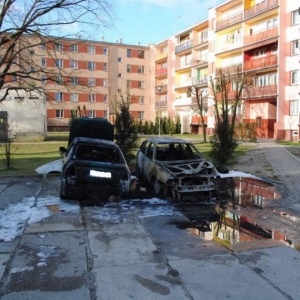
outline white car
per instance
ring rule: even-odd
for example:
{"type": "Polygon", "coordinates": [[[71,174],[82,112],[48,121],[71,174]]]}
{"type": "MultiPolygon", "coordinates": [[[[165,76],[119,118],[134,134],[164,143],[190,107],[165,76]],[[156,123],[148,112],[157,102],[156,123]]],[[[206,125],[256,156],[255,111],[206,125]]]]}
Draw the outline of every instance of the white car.
{"type": "Polygon", "coordinates": [[[207,161],[192,143],[179,138],[159,137],[145,139],[137,152],[137,170],[138,176],[147,181],[154,189],[157,194],[162,194],[165,196],[171,196],[174,200],[209,201],[215,197],[215,180],[219,175],[218,171],[211,162],[207,161]]]}

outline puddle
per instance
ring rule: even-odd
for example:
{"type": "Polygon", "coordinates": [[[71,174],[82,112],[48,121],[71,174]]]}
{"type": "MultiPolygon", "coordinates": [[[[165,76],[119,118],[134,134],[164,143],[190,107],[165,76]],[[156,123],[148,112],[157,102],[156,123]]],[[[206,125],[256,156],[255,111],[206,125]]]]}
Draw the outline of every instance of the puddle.
{"type": "MultiPolygon", "coordinates": [[[[196,235],[205,240],[214,240],[226,247],[230,249],[245,248],[245,245],[255,244],[254,248],[266,245],[266,241],[274,243],[278,242],[283,242],[287,245],[298,249],[300,245],[295,245],[290,239],[277,228],[273,228],[274,225],[268,223],[268,219],[264,219],[264,206],[267,201],[275,201],[281,198],[281,195],[276,191],[276,187],[273,183],[253,178],[231,178],[222,178],[218,183],[219,188],[218,193],[219,200],[217,204],[206,205],[202,204],[178,205],[176,208],[190,220],[187,222],[173,222],[178,228],[186,230],[192,234],[196,235]]],[[[296,221],[300,219],[284,214],[280,214],[284,217],[296,221]]]]}

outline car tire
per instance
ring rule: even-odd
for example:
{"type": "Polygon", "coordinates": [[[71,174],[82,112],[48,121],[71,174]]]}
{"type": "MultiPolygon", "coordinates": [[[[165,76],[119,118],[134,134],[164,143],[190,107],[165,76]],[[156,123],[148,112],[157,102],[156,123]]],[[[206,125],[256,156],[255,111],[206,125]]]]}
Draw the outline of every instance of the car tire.
{"type": "Polygon", "coordinates": [[[60,192],[59,194],[61,199],[69,199],[69,197],[66,192],[66,187],[62,180],[61,179],[60,192]]]}
{"type": "Polygon", "coordinates": [[[157,178],[153,178],[152,182],[152,186],[156,195],[157,195],[161,194],[162,190],[162,184],[157,178]]]}

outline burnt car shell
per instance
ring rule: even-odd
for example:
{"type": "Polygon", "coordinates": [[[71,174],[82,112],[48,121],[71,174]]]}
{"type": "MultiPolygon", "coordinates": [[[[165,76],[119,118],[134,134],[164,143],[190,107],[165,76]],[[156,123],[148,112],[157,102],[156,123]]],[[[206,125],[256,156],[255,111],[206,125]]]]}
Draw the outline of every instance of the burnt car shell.
{"type": "Polygon", "coordinates": [[[107,200],[110,195],[121,196],[128,194],[130,187],[130,171],[123,155],[118,145],[111,141],[99,139],[80,137],[74,138],[63,158],[63,163],[61,177],[61,181],[60,198],[67,198],[90,197],[107,200]]]}
{"type": "Polygon", "coordinates": [[[205,160],[203,156],[192,143],[178,138],[161,137],[146,139],[141,145],[137,155],[137,173],[152,186],[157,194],[163,193],[165,196],[169,195],[176,200],[210,201],[213,197],[215,189],[215,179],[219,174],[217,170],[211,162],[205,160]]]}

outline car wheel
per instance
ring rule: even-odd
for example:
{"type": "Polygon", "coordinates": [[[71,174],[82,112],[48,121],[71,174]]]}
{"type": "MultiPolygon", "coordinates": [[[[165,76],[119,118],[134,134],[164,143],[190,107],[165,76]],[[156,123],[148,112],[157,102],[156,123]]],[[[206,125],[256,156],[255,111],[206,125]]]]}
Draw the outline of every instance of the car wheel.
{"type": "Polygon", "coordinates": [[[64,182],[63,184],[63,180],[61,180],[60,191],[60,193],[59,194],[61,199],[68,199],[69,197],[66,192],[66,187],[64,182]]]}
{"type": "Polygon", "coordinates": [[[161,193],[162,189],[162,183],[156,178],[154,178],[152,182],[152,185],[154,189],[156,195],[159,195],[161,193]]]}

